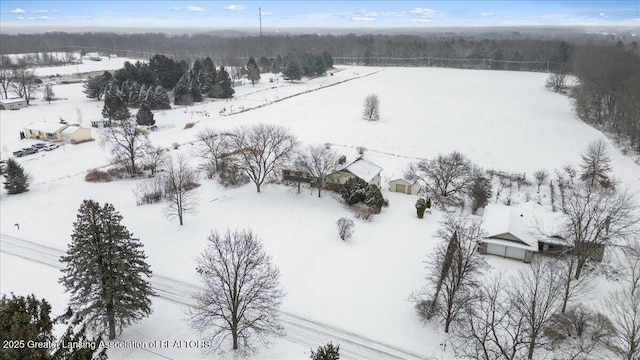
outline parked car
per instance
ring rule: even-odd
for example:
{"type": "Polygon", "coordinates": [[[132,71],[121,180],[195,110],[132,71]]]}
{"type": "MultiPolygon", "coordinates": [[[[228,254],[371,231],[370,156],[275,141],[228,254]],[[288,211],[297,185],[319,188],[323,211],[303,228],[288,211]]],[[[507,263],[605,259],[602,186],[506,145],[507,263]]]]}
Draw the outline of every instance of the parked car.
{"type": "Polygon", "coordinates": [[[51,144],[47,144],[44,148],[43,146],[43,150],[48,151],[50,151],[58,148],[59,146],[58,144],[52,143],[51,144]]]}
{"type": "Polygon", "coordinates": [[[21,157],[27,155],[33,154],[38,152],[39,151],[33,148],[24,148],[24,149],[14,152],[13,151],[14,156],[19,157],[21,157]]]}
{"type": "Polygon", "coordinates": [[[48,145],[44,143],[36,143],[31,146],[31,148],[38,150],[42,149],[48,145]]]}

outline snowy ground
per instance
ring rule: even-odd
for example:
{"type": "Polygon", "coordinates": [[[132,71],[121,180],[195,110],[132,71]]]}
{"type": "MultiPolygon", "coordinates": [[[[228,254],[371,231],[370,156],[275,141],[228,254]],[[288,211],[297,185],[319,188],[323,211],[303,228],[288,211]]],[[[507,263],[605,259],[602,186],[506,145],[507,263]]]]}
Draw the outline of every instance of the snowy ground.
{"type": "MultiPolygon", "coordinates": [[[[196,214],[187,214],[184,227],[164,217],[162,205],[136,206],[133,192],[139,180],[96,184],[84,182],[86,170],[107,165],[109,156],[95,141],[17,159],[34,178],[30,192],[15,196],[0,193],[1,293],[31,294],[46,297],[58,312],[65,308],[66,296],[56,280],[60,275],[53,259],[66,248],[78,208],[83,198],[112,203],[123,216],[126,227],[142,240],[159,287],[183,290],[199,284],[193,265],[211,231],[250,227],[264,242],[265,248],[279,267],[284,290],[283,315],[288,335],[256,355],[255,359],[306,359],[310,348],[330,341],[341,343],[343,359],[453,358],[450,347],[443,355],[439,344],[446,339],[439,326],[422,325],[407,298],[424,284],[424,260],[436,243],[432,236],[444,214],[437,210],[420,221],[415,216],[415,196],[387,192],[386,181],[401,177],[406,165],[417,158],[427,158],[441,152],[460,151],[485,168],[530,174],[543,167],[549,171],[579,162],[579,155],[589,142],[605,136],[580,122],[572,113],[569,99],[544,89],[546,74],[535,73],[419,68],[340,67],[330,76],[293,83],[264,74],[260,84],[236,87],[236,98],[158,112],[155,116],[159,130],[149,136],[154,144],[172,149],[169,154],[191,154],[195,135],[204,128],[223,129],[263,122],[287,126],[305,144],[332,143],[336,151],[354,157],[358,146],[367,148],[365,156],[383,167],[383,193],[391,204],[369,222],[359,220],[336,196],[326,191],[321,199],[308,188],[298,195],[293,188],[270,184],[259,195],[252,184],[230,190],[203,178],[196,214]],[[360,119],[364,98],[373,92],[381,101],[381,121],[371,123],[360,119]],[[334,223],[341,216],[353,217],[357,224],[353,238],[345,243],[338,238],[334,223]],[[15,256],[40,258],[40,263],[15,256]],[[196,123],[192,129],[183,129],[188,122],[196,123]],[[173,150],[172,143],[180,144],[179,150],[173,150]]],[[[85,98],[80,84],[57,85],[52,89],[61,100],[48,104],[39,100],[27,109],[0,112],[0,148],[3,158],[35,141],[18,139],[19,130],[32,121],[58,122],[59,118],[89,126],[89,121],[100,117],[102,102],[85,98]]],[[[120,339],[141,341],[198,339],[184,321],[185,291],[176,291],[180,298],[165,294],[154,301],[154,315],[139,324],[124,330],[120,339]]],[[[640,190],[640,170],[637,164],[611,147],[615,174],[634,191],[640,190]]],[[[197,349],[158,349],[160,355],[180,359],[204,357],[197,349]]],[[[159,356],[149,351],[117,351],[109,353],[113,359],[151,359],[159,356]]],[[[513,271],[527,265],[489,256],[494,269],[513,271]]],[[[73,73],[75,65],[55,71],[73,73]]]]}

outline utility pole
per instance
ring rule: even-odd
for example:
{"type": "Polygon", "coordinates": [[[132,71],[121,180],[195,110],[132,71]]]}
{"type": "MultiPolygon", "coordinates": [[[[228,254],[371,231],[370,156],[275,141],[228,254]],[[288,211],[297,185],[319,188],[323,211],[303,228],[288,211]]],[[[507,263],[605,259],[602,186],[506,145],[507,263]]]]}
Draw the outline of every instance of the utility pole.
{"type": "Polygon", "coordinates": [[[262,23],[261,12],[261,8],[259,8],[259,14],[260,30],[260,37],[264,36],[263,35],[262,30],[262,23]]]}

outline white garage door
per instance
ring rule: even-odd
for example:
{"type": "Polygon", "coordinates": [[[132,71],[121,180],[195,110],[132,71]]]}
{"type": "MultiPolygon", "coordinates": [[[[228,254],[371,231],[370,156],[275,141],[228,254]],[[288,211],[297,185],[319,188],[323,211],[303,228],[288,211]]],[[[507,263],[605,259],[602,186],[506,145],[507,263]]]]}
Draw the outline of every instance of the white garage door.
{"type": "Polygon", "coordinates": [[[504,245],[500,245],[489,243],[487,243],[487,253],[490,254],[502,256],[505,256],[505,247],[504,245]]]}
{"type": "Polygon", "coordinates": [[[525,251],[526,250],[517,248],[507,247],[506,252],[506,257],[522,260],[525,258],[525,251]]]}

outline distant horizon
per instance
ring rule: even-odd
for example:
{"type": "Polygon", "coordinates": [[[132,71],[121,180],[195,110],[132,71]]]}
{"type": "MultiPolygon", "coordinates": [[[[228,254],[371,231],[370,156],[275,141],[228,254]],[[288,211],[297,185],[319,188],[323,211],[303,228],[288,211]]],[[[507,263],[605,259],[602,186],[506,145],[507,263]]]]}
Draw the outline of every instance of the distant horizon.
{"type": "Polygon", "coordinates": [[[72,32],[104,31],[127,32],[137,29],[144,29],[155,32],[167,32],[246,31],[259,32],[261,16],[263,32],[289,32],[293,30],[316,29],[331,30],[388,30],[401,29],[434,30],[441,28],[516,28],[525,27],[548,28],[552,27],[573,28],[595,27],[620,28],[640,28],[640,3],[635,1],[408,1],[165,1],[22,1],[5,0],[0,3],[0,33],[61,31],[72,32]]]}

